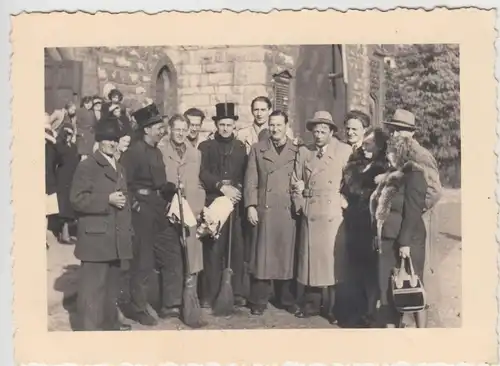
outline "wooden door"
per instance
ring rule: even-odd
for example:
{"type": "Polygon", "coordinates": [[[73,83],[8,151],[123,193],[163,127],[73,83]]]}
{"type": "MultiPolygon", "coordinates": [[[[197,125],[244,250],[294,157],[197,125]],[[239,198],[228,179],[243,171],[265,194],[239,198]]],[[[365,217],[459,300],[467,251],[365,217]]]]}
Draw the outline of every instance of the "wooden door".
{"type": "Polygon", "coordinates": [[[83,68],[82,62],[78,61],[68,60],[56,61],[46,57],[45,64],[45,111],[50,114],[56,109],[63,108],[65,104],[71,101],[78,104],[81,97],[82,84],[83,68]]]}

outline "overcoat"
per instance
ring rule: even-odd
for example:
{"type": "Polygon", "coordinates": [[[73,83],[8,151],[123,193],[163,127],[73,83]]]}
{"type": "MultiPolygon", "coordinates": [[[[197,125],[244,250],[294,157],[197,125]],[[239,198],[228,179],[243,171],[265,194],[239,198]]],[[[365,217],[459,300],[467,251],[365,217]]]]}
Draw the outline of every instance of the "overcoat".
{"type": "MultiPolygon", "coordinates": [[[[243,142],[245,146],[247,154],[249,154],[251,147],[258,142],[267,140],[270,136],[269,130],[269,126],[268,121],[259,127],[254,123],[253,123],[238,130],[236,135],[237,139],[243,142]]],[[[292,128],[288,127],[286,132],[287,138],[293,139],[293,133],[292,128]]]]}
{"type": "Polygon", "coordinates": [[[292,206],[290,190],[290,181],[294,167],[294,163],[298,148],[289,138],[285,146],[279,155],[269,138],[252,146],[248,160],[245,178],[244,191],[244,198],[245,208],[255,206],[258,213],[258,223],[256,229],[257,238],[251,249],[250,262],[251,273],[258,279],[268,279],[285,280],[293,278],[294,270],[296,227],[295,213],[292,212],[292,206]]]}
{"type": "Polygon", "coordinates": [[[56,173],[57,191],[60,217],[67,219],[74,219],[74,213],[70,201],[70,190],[74,175],[76,169],[80,160],[80,156],[77,150],[77,145],[73,143],[68,144],[68,143],[58,138],[56,145],[57,155],[57,164],[56,173]]]}
{"type": "Polygon", "coordinates": [[[302,194],[292,193],[295,209],[303,214],[298,245],[298,267],[297,280],[301,283],[308,286],[319,287],[334,285],[338,282],[339,275],[343,273],[343,268],[335,265],[339,263],[344,263],[345,259],[340,257],[344,245],[343,241],[343,234],[340,229],[343,220],[342,213],[340,187],[342,176],[342,171],[346,164],[352,151],[350,146],[334,138],[327,146],[323,156],[318,158],[318,148],[314,145],[301,146],[299,152],[293,179],[304,180],[305,188],[302,194]]]}
{"type": "MultiPolygon", "coordinates": [[[[167,180],[177,186],[179,173],[181,183],[184,185],[186,199],[196,218],[200,214],[204,206],[205,198],[205,192],[199,177],[201,158],[201,152],[186,141],[186,151],[181,159],[169,140],[157,145],[162,153],[163,159],[166,169],[167,180]]],[[[203,254],[201,241],[196,238],[196,226],[192,226],[189,230],[186,243],[188,251],[190,268],[190,273],[195,273],[200,272],[203,268],[203,254]]]]}
{"type": "Polygon", "coordinates": [[[124,169],[118,162],[115,170],[101,152],[97,151],[86,159],[78,164],[70,191],[70,200],[78,219],[78,235],[75,250],[75,255],[80,261],[99,262],[132,259],[132,239],[131,210],[128,200],[123,208],[119,209],[109,204],[109,195],[116,191],[120,191],[127,195],[127,187],[124,169]]]}

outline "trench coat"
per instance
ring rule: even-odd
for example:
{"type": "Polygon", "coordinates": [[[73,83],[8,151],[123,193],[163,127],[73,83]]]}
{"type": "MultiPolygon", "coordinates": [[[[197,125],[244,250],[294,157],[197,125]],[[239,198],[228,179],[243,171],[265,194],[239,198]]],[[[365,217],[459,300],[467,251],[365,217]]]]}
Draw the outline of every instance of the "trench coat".
{"type": "MultiPolygon", "coordinates": [[[[246,150],[248,155],[252,146],[260,141],[265,141],[270,137],[268,121],[259,128],[254,122],[248,126],[242,128],[237,131],[236,136],[238,140],[242,141],[245,145],[246,150]]],[[[288,126],[287,129],[286,134],[288,138],[292,139],[294,138],[292,129],[288,126]]]]}
{"type": "Polygon", "coordinates": [[[343,220],[340,189],[342,173],[352,151],[351,147],[337,139],[333,138],[326,148],[324,155],[318,159],[318,148],[314,145],[302,146],[299,151],[294,174],[292,181],[296,179],[304,181],[305,188],[301,195],[295,192],[292,194],[295,210],[302,215],[297,255],[297,279],[301,284],[314,287],[321,287],[335,285],[344,271],[341,265],[345,263],[345,247],[343,231],[343,220]]]}
{"type": "Polygon", "coordinates": [[[292,205],[290,191],[290,180],[293,172],[295,159],[298,148],[289,138],[280,155],[277,153],[271,141],[267,139],[256,144],[251,148],[246,171],[244,189],[244,201],[246,209],[251,206],[255,206],[258,214],[258,223],[255,229],[257,237],[251,248],[250,263],[250,271],[258,279],[288,280],[294,277],[294,270],[296,226],[295,215],[292,211],[292,205]]]}
{"type": "Polygon", "coordinates": [[[75,172],[70,192],[70,200],[78,219],[78,234],[75,249],[75,257],[82,261],[97,262],[104,262],[116,260],[127,260],[132,258],[132,241],[131,208],[128,200],[123,208],[119,209],[109,204],[109,195],[116,191],[121,191],[127,196],[127,187],[124,168],[117,162],[115,171],[106,158],[98,151],[79,163],[75,172]]]}
{"type": "MultiPolygon", "coordinates": [[[[166,169],[167,180],[177,186],[178,182],[178,173],[180,176],[180,181],[184,186],[186,198],[193,213],[196,217],[200,214],[204,206],[205,198],[205,191],[199,178],[201,159],[201,152],[186,141],[186,151],[181,159],[169,140],[164,140],[158,147],[162,153],[163,159],[166,169]]],[[[203,268],[203,250],[201,241],[196,238],[196,225],[189,228],[186,240],[189,259],[190,273],[195,273],[200,272],[203,268]]]]}

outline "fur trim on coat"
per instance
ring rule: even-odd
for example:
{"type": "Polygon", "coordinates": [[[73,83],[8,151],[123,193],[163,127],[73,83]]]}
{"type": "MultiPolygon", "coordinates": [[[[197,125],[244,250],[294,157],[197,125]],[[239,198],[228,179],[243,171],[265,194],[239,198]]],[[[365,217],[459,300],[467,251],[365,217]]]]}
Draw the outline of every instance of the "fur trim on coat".
{"type": "Polygon", "coordinates": [[[403,183],[403,179],[406,173],[412,171],[421,171],[425,175],[425,168],[415,162],[407,162],[402,168],[388,173],[384,176],[373,193],[370,198],[370,212],[372,219],[372,223],[376,226],[377,234],[377,239],[380,241],[383,226],[391,211],[392,201],[394,197],[398,192],[403,183]]]}

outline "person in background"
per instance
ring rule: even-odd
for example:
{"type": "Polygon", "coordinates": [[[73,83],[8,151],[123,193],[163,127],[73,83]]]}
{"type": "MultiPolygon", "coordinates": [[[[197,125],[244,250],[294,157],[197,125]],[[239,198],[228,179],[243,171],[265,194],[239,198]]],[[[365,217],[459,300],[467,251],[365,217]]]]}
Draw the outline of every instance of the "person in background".
{"type": "Polygon", "coordinates": [[[355,154],[362,158],[365,155],[361,147],[366,130],[370,127],[371,123],[371,119],[368,115],[363,112],[356,110],[352,110],[347,113],[344,122],[346,141],[347,143],[352,146],[353,154],[355,154]]]}
{"type": "Polygon", "coordinates": [[[52,129],[50,121],[50,117],[46,112],[45,114],[45,175],[46,213],[46,248],[48,249],[51,241],[49,227],[49,218],[59,213],[59,207],[57,197],[57,190],[56,167],[57,163],[56,138],[57,134],[52,129]]]}
{"type": "MultiPolygon", "coordinates": [[[[76,114],[77,108],[74,102],[68,102],[63,109],[58,109],[54,111],[50,117],[51,126],[54,131],[59,132],[61,127],[64,123],[70,123],[76,131],[76,114]]],[[[75,138],[76,141],[76,135],[75,138]]]]}
{"type": "MultiPolygon", "coordinates": [[[[201,159],[200,151],[186,140],[190,130],[189,121],[184,115],[176,114],[168,120],[170,132],[169,141],[160,147],[166,169],[166,175],[172,189],[166,201],[171,202],[180,184],[185,198],[195,217],[199,216],[203,208],[205,200],[205,192],[199,178],[201,159]]],[[[161,306],[158,314],[160,318],[180,317],[185,276],[183,254],[180,240],[181,234],[179,224],[168,221],[165,229],[155,242],[155,252],[160,274],[160,295],[161,306]]],[[[188,228],[186,246],[188,252],[191,278],[185,279],[197,284],[197,274],[203,270],[203,251],[201,241],[196,238],[196,226],[188,228]]]]}
{"type": "Polygon", "coordinates": [[[333,135],[339,130],[328,111],[318,111],[306,124],[307,128],[311,131],[314,137],[314,144],[301,146],[297,158],[295,170],[291,180],[293,204],[296,213],[302,215],[300,233],[298,244],[298,258],[297,279],[299,283],[305,286],[303,298],[300,302],[301,310],[294,315],[300,318],[322,315],[331,323],[336,323],[334,312],[336,290],[335,286],[343,274],[344,257],[338,254],[342,239],[341,224],[343,220],[342,211],[342,200],[339,192],[343,170],[346,165],[352,150],[349,145],[342,142],[333,135]]]}
{"type": "Polygon", "coordinates": [[[144,325],[149,326],[157,325],[157,321],[150,311],[150,305],[148,299],[148,288],[149,280],[155,268],[154,243],[159,233],[163,232],[166,221],[165,212],[170,189],[167,180],[165,166],[161,152],[157,146],[165,132],[163,117],[154,103],[136,111],[134,115],[142,134],[142,138],[132,144],[128,150],[122,155],[120,160],[124,167],[127,177],[127,182],[132,209],[132,223],[135,234],[133,240],[134,257],[131,263],[130,280],[130,302],[131,318],[144,325]]]}
{"type": "Polygon", "coordinates": [[[101,119],[103,115],[102,114],[102,108],[103,102],[102,98],[98,96],[94,96],[93,98],[93,102],[92,109],[94,113],[95,120],[94,125],[96,125],[101,119]]]}
{"type": "MultiPolygon", "coordinates": [[[[216,124],[217,130],[212,139],[203,142],[198,146],[201,153],[201,164],[200,177],[206,192],[206,208],[217,198],[223,195],[229,198],[236,207],[232,213],[233,226],[232,237],[231,267],[233,271],[232,284],[235,299],[234,304],[238,307],[247,305],[243,287],[244,261],[244,246],[241,223],[242,199],[242,189],[247,158],[244,144],[234,136],[235,124],[239,117],[235,114],[235,103],[217,103],[216,108],[216,115],[212,117],[216,124]]],[[[203,244],[203,254],[204,268],[200,277],[200,303],[204,308],[212,307],[220,288],[222,274],[227,262],[227,252],[229,236],[229,218],[221,229],[221,233],[218,239],[206,238],[203,244]]]]}
{"type": "Polygon", "coordinates": [[[76,127],[78,132],[76,137],[76,141],[78,152],[82,159],[84,159],[89,155],[93,153],[93,149],[95,141],[95,134],[94,129],[96,120],[92,108],[93,104],[92,97],[86,95],[82,100],[81,104],[81,108],[76,111],[77,118],[76,119],[76,127]]]}
{"type": "Polygon", "coordinates": [[[247,219],[256,231],[256,240],[251,249],[250,270],[253,276],[249,300],[252,315],[263,315],[273,291],[273,283],[278,306],[293,314],[298,311],[294,290],[296,227],[295,215],[292,211],[290,189],[289,185],[298,148],[286,134],[288,126],[288,116],[280,110],[270,113],[269,126],[270,138],[254,144],[251,149],[245,176],[244,193],[244,202],[247,212],[247,219]]]}
{"type": "MultiPolygon", "coordinates": [[[[269,98],[265,96],[259,96],[251,101],[251,109],[254,119],[251,125],[241,128],[237,133],[237,138],[244,143],[248,154],[250,151],[252,145],[260,141],[266,141],[269,137],[269,116],[272,110],[272,104],[269,98]]],[[[293,131],[288,126],[286,134],[290,139],[293,139],[293,131]]]]}
{"type": "Polygon", "coordinates": [[[59,236],[60,243],[68,244],[72,242],[70,234],[70,224],[74,223],[75,215],[70,202],[70,191],[73,178],[75,171],[80,160],[76,144],[73,142],[75,133],[73,126],[68,123],[63,124],[57,139],[56,145],[57,157],[56,164],[57,162],[56,173],[57,191],[59,210],[59,218],[61,222],[61,230],[59,236]]]}
{"type": "Polygon", "coordinates": [[[388,137],[380,128],[368,128],[365,132],[360,148],[363,154],[353,153],[344,169],[340,191],[346,200],[347,206],[344,210],[344,220],[346,231],[348,266],[354,280],[354,285],[361,295],[358,308],[351,303],[351,307],[356,311],[352,315],[353,325],[369,326],[374,323],[378,296],[377,268],[378,256],[373,247],[374,234],[370,212],[370,197],[377,186],[375,178],[389,169],[385,156],[388,137]]]}
{"type": "MultiPolygon", "coordinates": [[[[395,171],[391,171],[382,178],[371,198],[372,221],[382,230],[377,233],[377,245],[380,250],[379,259],[379,281],[381,301],[381,306],[377,314],[377,327],[395,327],[401,323],[401,315],[395,309],[390,292],[390,275],[393,268],[399,266],[402,258],[411,257],[415,272],[424,283],[423,276],[426,257],[426,229],[422,216],[426,206],[426,195],[428,187],[425,168],[418,163],[415,158],[419,151],[418,143],[409,136],[394,136],[389,140],[386,154],[388,162],[395,171]]],[[[417,327],[426,328],[427,317],[426,310],[414,314],[417,327]]]]}
{"type": "Polygon", "coordinates": [[[124,134],[122,130],[117,150],[114,156],[117,161],[120,161],[122,155],[127,151],[130,146],[131,140],[131,136],[129,135],[124,134]]]}
{"type": "Polygon", "coordinates": [[[123,96],[122,92],[118,89],[115,88],[110,91],[107,96],[109,101],[104,104],[103,107],[103,113],[106,118],[111,115],[113,114],[112,109],[112,107],[117,106],[122,107],[123,96]]]}
{"type": "Polygon", "coordinates": [[[203,122],[205,118],[205,114],[200,109],[196,108],[190,108],[184,112],[184,117],[188,119],[190,123],[190,128],[189,133],[187,137],[187,141],[189,141],[196,149],[201,142],[206,139],[200,136],[200,132],[203,122]]]}
{"type": "Polygon", "coordinates": [[[427,261],[426,266],[425,275],[429,277],[433,270],[432,255],[433,250],[432,245],[437,234],[438,220],[439,219],[435,207],[441,198],[442,194],[442,187],[438,165],[434,157],[429,150],[422,146],[415,140],[414,136],[417,129],[415,121],[415,115],[409,111],[402,109],[397,109],[391,119],[384,122],[385,127],[391,136],[405,136],[413,139],[415,143],[413,144],[416,154],[416,162],[425,169],[425,175],[428,186],[427,190],[425,211],[424,218],[427,233],[426,237],[427,261]]]}
{"type": "Polygon", "coordinates": [[[124,169],[113,157],[118,143],[120,132],[115,124],[102,121],[96,127],[96,140],[99,146],[97,151],[78,164],[70,191],[70,201],[78,217],[77,243],[75,249],[75,255],[81,262],[77,306],[81,330],[88,331],[117,330],[122,331],[130,330],[132,326],[120,323],[118,314],[117,301],[120,290],[120,281],[121,271],[128,268],[129,261],[132,257],[132,230],[130,201],[127,197],[127,187],[124,169]]]}

